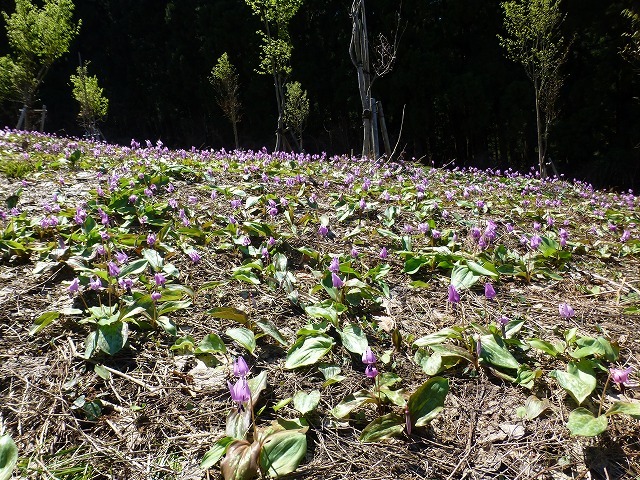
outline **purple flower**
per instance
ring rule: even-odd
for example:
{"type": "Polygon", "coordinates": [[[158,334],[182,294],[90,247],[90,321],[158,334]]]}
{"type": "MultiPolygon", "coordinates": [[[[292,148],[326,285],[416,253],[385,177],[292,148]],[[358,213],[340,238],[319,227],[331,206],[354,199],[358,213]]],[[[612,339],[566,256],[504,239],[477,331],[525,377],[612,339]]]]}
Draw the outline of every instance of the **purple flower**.
{"type": "Polygon", "coordinates": [[[631,235],[629,230],[624,230],[622,235],[621,236],[620,241],[622,242],[626,242],[630,239],[631,235]]]}
{"type": "Polygon", "coordinates": [[[234,361],[233,366],[233,372],[234,376],[239,377],[246,377],[249,371],[248,365],[242,356],[238,356],[234,361]]]}
{"type": "Polygon", "coordinates": [[[243,404],[249,400],[251,395],[250,391],[246,377],[242,377],[234,384],[228,381],[228,385],[230,393],[232,400],[238,404],[238,410],[241,411],[243,410],[243,404]]]}
{"type": "Polygon", "coordinates": [[[353,258],[357,258],[359,256],[359,252],[355,246],[353,246],[350,252],[350,254],[353,258]]]}
{"type": "Polygon", "coordinates": [[[128,291],[133,287],[134,281],[130,278],[125,278],[127,277],[118,279],[118,283],[121,288],[128,291]]]}
{"type": "Polygon", "coordinates": [[[276,242],[274,238],[272,237],[270,237],[267,242],[268,249],[274,246],[276,242]]]}
{"type": "Polygon", "coordinates": [[[368,364],[366,368],[365,369],[365,375],[369,378],[375,378],[378,374],[379,373],[375,365],[373,364],[368,364]]]}
{"type": "Polygon", "coordinates": [[[76,276],[76,278],[74,278],[68,288],[69,293],[74,294],[72,293],[77,293],[79,290],[80,285],[79,284],[79,280],[76,276]]]}
{"type": "Polygon", "coordinates": [[[138,197],[136,194],[129,195],[128,202],[133,204],[137,201],[138,197]]]}
{"type": "Polygon", "coordinates": [[[480,237],[481,237],[482,233],[481,229],[477,226],[473,226],[471,230],[471,235],[473,239],[477,241],[480,237]]]}
{"type": "Polygon", "coordinates": [[[478,359],[481,357],[482,350],[482,346],[481,339],[480,335],[477,335],[475,339],[476,339],[476,355],[478,359]]]}
{"type": "Polygon", "coordinates": [[[344,284],[343,280],[334,272],[331,273],[332,280],[332,284],[334,288],[341,288],[345,285],[344,284]]]}
{"type": "Polygon", "coordinates": [[[508,317],[504,316],[503,316],[498,319],[498,324],[500,325],[503,338],[506,338],[506,326],[509,322],[510,321],[508,317]]]}
{"type": "Polygon", "coordinates": [[[376,363],[377,359],[372,351],[370,347],[367,346],[364,353],[362,355],[362,362],[368,365],[370,365],[376,363]]]}
{"type": "Polygon", "coordinates": [[[100,256],[102,256],[106,255],[106,250],[104,246],[105,245],[98,245],[96,249],[96,253],[100,256]]]}
{"type": "Polygon", "coordinates": [[[386,248],[386,247],[383,246],[380,252],[379,257],[384,260],[385,258],[386,260],[388,256],[388,252],[386,248]]]}
{"type": "Polygon", "coordinates": [[[249,236],[243,236],[242,241],[241,239],[241,244],[246,247],[250,245],[251,245],[251,240],[249,236]]]}
{"type": "Polygon", "coordinates": [[[538,249],[542,242],[542,240],[540,236],[536,234],[534,234],[531,238],[529,243],[531,248],[534,250],[538,249]]]}
{"type": "Polygon", "coordinates": [[[327,236],[329,231],[327,226],[323,225],[321,225],[318,230],[318,234],[322,237],[326,237],[327,236]]]}
{"type": "Polygon", "coordinates": [[[487,282],[486,284],[485,282],[485,289],[484,287],[485,296],[488,300],[492,300],[495,298],[496,294],[495,290],[491,283],[487,282]]]}
{"type": "Polygon", "coordinates": [[[95,276],[90,280],[89,285],[91,290],[98,291],[102,288],[102,283],[99,277],[95,276]]]}
{"type": "Polygon", "coordinates": [[[448,287],[448,302],[455,305],[456,304],[460,302],[460,295],[458,291],[454,285],[451,283],[448,287]]]}
{"type": "Polygon", "coordinates": [[[330,272],[338,274],[340,264],[339,262],[339,258],[337,257],[333,257],[329,266],[328,269],[330,272]]]}
{"type": "Polygon", "coordinates": [[[610,368],[609,371],[612,380],[615,384],[619,386],[631,386],[631,382],[629,380],[629,375],[632,371],[632,367],[627,367],[626,369],[618,368],[610,368]]]}
{"type": "Polygon", "coordinates": [[[565,303],[561,303],[560,305],[559,303],[559,313],[561,317],[567,319],[573,317],[575,313],[574,310],[569,304],[565,303]]]}
{"type": "Polygon", "coordinates": [[[162,296],[160,292],[155,291],[153,292],[152,292],[150,296],[153,301],[153,302],[157,302],[161,297],[162,296]]]}
{"type": "Polygon", "coordinates": [[[196,264],[200,262],[201,261],[201,257],[199,253],[195,250],[192,250],[187,253],[187,254],[194,264],[196,264]]]}
{"type": "Polygon", "coordinates": [[[157,286],[162,287],[164,286],[166,282],[166,278],[162,273],[158,272],[154,274],[154,282],[155,282],[157,286]]]}
{"type": "Polygon", "coordinates": [[[120,272],[120,268],[113,262],[108,262],[107,266],[109,275],[113,277],[117,277],[118,276],[120,272]]]}
{"type": "Polygon", "coordinates": [[[153,233],[149,233],[146,240],[148,245],[151,246],[152,246],[156,243],[157,239],[156,235],[153,233]]]}
{"type": "Polygon", "coordinates": [[[128,260],[128,255],[125,253],[121,251],[115,254],[116,261],[120,264],[123,264],[127,262],[128,260]]]}
{"type": "Polygon", "coordinates": [[[104,241],[108,241],[110,238],[110,236],[108,232],[104,231],[100,231],[100,235],[102,240],[104,241]]]}

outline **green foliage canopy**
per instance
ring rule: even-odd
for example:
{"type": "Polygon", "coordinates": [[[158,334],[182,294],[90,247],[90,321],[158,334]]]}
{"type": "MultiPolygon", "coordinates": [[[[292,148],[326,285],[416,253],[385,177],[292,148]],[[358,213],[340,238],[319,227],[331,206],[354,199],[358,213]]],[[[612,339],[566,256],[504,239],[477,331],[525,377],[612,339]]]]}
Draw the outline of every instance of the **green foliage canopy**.
{"type": "Polygon", "coordinates": [[[8,41],[12,54],[1,59],[0,64],[0,93],[4,93],[6,97],[13,98],[30,107],[34,101],[38,90],[52,64],[68,51],[71,42],[79,32],[80,22],[74,24],[72,20],[74,7],[72,0],[45,0],[44,5],[40,8],[29,0],[15,0],[16,10],[10,15],[4,12],[8,41]]]}
{"type": "Polygon", "coordinates": [[[240,111],[241,107],[241,103],[239,97],[239,77],[234,66],[229,59],[226,51],[219,58],[216,64],[211,71],[209,78],[216,92],[216,98],[217,102],[224,114],[232,124],[234,133],[236,148],[239,148],[237,128],[237,124],[241,119],[240,111]]]}
{"type": "Polygon", "coordinates": [[[97,76],[88,76],[88,64],[87,63],[78,67],[75,75],[71,75],[70,80],[73,87],[72,92],[75,99],[80,105],[80,110],[78,117],[82,126],[88,130],[94,130],[96,122],[100,121],[106,116],[108,108],[108,99],[103,96],[103,89],[99,86],[97,76]]]}
{"type": "Polygon", "coordinates": [[[309,114],[309,101],[307,95],[307,91],[302,89],[300,82],[295,81],[286,84],[284,112],[284,118],[285,124],[297,134],[301,144],[301,135],[309,114]]]}

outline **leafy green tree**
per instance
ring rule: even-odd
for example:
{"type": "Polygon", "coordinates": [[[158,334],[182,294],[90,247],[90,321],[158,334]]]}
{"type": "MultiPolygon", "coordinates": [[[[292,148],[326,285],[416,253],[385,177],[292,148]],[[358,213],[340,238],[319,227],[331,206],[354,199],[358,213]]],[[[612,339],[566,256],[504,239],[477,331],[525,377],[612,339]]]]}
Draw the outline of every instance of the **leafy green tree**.
{"type": "MultiPolygon", "coordinates": [[[[35,101],[38,90],[53,63],[68,52],[70,43],[79,32],[80,22],[74,24],[72,19],[74,8],[73,0],[45,0],[43,6],[39,7],[29,0],[15,0],[16,11],[10,15],[4,12],[8,41],[12,54],[0,59],[0,93],[6,98],[20,101],[28,111],[35,101]]],[[[29,129],[27,122],[24,127],[29,129]]]]}
{"type": "Polygon", "coordinates": [[[292,130],[296,134],[300,148],[302,148],[302,135],[309,113],[309,101],[307,95],[307,91],[302,89],[300,82],[295,81],[286,84],[285,102],[284,111],[284,119],[286,126],[292,130]]]}
{"type": "Polygon", "coordinates": [[[88,76],[88,61],[83,65],[78,67],[75,75],[71,75],[70,79],[73,88],[72,92],[75,99],[80,104],[80,110],[78,115],[79,123],[84,127],[86,134],[94,138],[99,135],[99,131],[97,127],[97,123],[103,120],[107,113],[108,107],[108,99],[103,96],[103,89],[99,86],[97,76],[88,76]]]}
{"type": "Polygon", "coordinates": [[[226,51],[219,58],[216,65],[212,69],[209,79],[215,89],[217,102],[224,114],[232,124],[236,149],[239,149],[239,141],[238,137],[237,124],[241,119],[241,103],[239,97],[239,88],[238,75],[234,66],[229,60],[226,51]]]}
{"type": "Polygon", "coordinates": [[[564,16],[560,11],[560,0],[516,0],[501,3],[504,13],[504,25],[508,36],[504,37],[498,35],[501,45],[505,48],[510,59],[522,64],[534,87],[535,99],[539,170],[542,179],[547,176],[546,164],[548,140],[550,128],[557,116],[556,104],[564,79],[559,69],[567,59],[568,47],[560,31],[564,16]]]}
{"type": "Polygon", "coordinates": [[[302,5],[303,0],[245,0],[252,10],[254,15],[258,16],[263,24],[263,30],[257,32],[262,40],[262,50],[258,73],[273,75],[278,115],[275,152],[282,150],[284,129],[284,106],[285,102],[284,85],[286,78],[291,72],[290,60],[293,47],[291,41],[288,30],[289,23],[302,5]]]}

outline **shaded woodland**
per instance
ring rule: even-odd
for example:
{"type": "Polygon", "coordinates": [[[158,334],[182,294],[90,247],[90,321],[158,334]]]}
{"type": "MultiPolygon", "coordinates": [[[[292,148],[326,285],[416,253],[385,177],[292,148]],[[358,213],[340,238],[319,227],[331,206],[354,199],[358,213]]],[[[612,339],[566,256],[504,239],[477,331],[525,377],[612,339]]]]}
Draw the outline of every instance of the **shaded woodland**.
{"type": "MultiPolygon", "coordinates": [[[[128,144],[132,138],[158,140],[173,148],[234,148],[233,129],[218,106],[208,77],[218,57],[226,51],[239,74],[242,121],[237,125],[242,148],[274,148],[276,111],[272,78],[255,73],[259,63],[260,23],[243,0],[124,1],[120,0],[84,0],[76,3],[75,18],[83,20],[80,32],[66,56],[52,67],[38,95],[49,111],[45,131],[81,136],[69,79],[81,60],[88,60],[109,101],[109,114],[101,129],[108,141],[128,144]]],[[[382,101],[391,140],[407,158],[415,157],[428,164],[528,169],[537,165],[534,93],[522,66],[507,59],[496,36],[504,33],[500,2],[449,0],[431,1],[403,0],[400,13],[401,35],[393,70],[373,83],[373,96],[382,101]],[[402,137],[397,141],[404,110],[402,137]]],[[[550,136],[548,151],[560,173],[612,188],[639,188],[640,176],[640,74],[621,54],[630,25],[620,12],[635,5],[633,1],[562,0],[566,17],[561,29],[572,46],[563,69],[565,80],[558,100],[559,114],[550,136]]],[[[289,25],[293,50],[290,80],[299,81],[309,94],[310,114],[303,136],[307,152],[359,153],[362,146],[361,108],[356,73],[348,53],[351,35],[350,0],[328,0],[304,3],[289,25]]],[[[390,38],[397,27],[398,2],[367,1],[367,23],[373,48],[380,33],[390,38]]],[[[0,124],[16,126],[19,105],[4,102],[0,111],[0,124]]],[[[0,56],[9,52],[5,34],[0,35],[0,56]]],[[[4,1],[1,9],[11,13],[13,1],[4,1]]]]}

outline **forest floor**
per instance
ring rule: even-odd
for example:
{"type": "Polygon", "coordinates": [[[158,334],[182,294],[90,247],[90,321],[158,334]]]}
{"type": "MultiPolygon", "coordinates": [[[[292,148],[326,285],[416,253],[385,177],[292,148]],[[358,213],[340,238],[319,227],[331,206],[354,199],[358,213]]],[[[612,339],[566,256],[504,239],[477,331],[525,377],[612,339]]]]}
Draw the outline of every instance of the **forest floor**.
{"type": "Polygon", "coordinates": [[[10,435],[17,448],[17,463],[8,467],[19,479],[221,479],[220,459],[237,478],[264,476],[335,479],[640,479],[640,395],[635,388],[640,355],[640,198],[632,194],[598,191],[582,183],[507,172],[429,169],[410,162],[252,152],[169,151],[160,144],[125,147],[2,130],[0,142],[0,435],[10,435]],[[229,393],[234,361],[241,354],[248,364],[252,397],[238,410],[229,393]],[[286,432],[292,444],[265,441],[255,462],[242,456],[234,468],[228,443],[256,442],[273,431],[286,432]],[[362,358],[368,347],[377,358],[378,377],[368,378],[362,358]],[[632,367],[628,380],[621,369],[632,367]]]}

